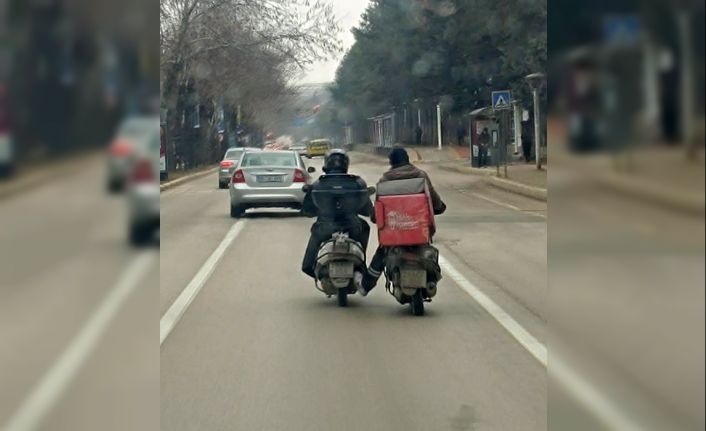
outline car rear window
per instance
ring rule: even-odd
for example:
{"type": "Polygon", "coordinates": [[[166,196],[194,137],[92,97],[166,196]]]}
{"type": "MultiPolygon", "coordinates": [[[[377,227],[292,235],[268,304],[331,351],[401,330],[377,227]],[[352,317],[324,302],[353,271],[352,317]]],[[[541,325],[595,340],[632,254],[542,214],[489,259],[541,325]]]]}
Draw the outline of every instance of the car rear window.
{"type": "Polygon", "coordinates": [[[231,150],[226,153],[224,159],[227,160],[238,160],[242,157],[243,150],[231,150]]]}
{"type": "Polygon", "coordinates": [[[296,160],[293,153],[247,153],[243,159],[241,166],[244,167],[264,166],[295,167],[296,165],[296,160]]]}

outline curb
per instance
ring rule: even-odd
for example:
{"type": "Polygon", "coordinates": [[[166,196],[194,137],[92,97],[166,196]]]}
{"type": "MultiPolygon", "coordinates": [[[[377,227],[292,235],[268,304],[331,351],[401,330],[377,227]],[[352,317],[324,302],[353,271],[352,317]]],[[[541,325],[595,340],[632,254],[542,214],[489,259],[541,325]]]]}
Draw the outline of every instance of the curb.
{"type": "Polygon", "coordinates": [[[167,183],[160,184],[160,192],[170,189],[195,179],[200,178],[213,173],[217,171],[218,167],[217,167],[182,177],[175,180],[166,182],[167,183]]]}
{"type": "Polygon", "coordinates": [[[90,151],[86,153],[76,155],[60,161],[54,166],[50,168],[43,168],[39,169],[35,172],[25,174],[19,173],[15,178],[11,177],[4,182],[0,181],[0,199],[8,198],[27,190],[31,190],[40,186],[56,176],[76,171],[76,167],[79,167],[86,163],[99,162],[100,153],[96,151],[90,151]]]}
{"type": "Polygon", "coordinates": [[[604,187],[608,188],[616,192],[642,199],[646,201],[683,212],[698,215],[703,215],[706,209],[705,203],[703,199],[703,194],[691,193],[686,193],[668,189],[658,184],[653,183],[646,184],[617,175],[613,174],[607,175],[597,175],[593,174],[592,179],[604,187]]]}
{"type": "Polygon", "coordinates": [[[9,182],[5,184],[0,184],[0,199],[10,197],[26,190],[30,190],[41,184],[45,183],[46,180],[54,177],[55,172],[51,172],[42,174],[16,180],[8,180],[9,182]]]}
{"type": "Polygon", "coordinates": [[[466,166],[455,165],[451,164],[442,166],[447,170],[459,173],[476,175],[484,177],[483,181],[490,186],[530,198],[546,202],[548,194],[547,189],[531,186],[503,178],[496,177],[494,171],[489,169],[483,169],[466,166]]]}
{"type": "Polygon", "coordinates": [[[492,176],[487,176],[484,180],[486,183],[497,188],[517,194],[527,197],[546,202],[547,200],[547,190],[540,188],[492,176]]]}

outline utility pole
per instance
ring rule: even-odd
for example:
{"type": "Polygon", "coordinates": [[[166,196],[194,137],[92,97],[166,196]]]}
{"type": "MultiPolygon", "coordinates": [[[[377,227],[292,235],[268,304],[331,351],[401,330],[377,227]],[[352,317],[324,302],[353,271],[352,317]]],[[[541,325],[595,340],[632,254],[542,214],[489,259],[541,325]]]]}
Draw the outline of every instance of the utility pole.
{"type": "Polygon", "coordinates": [[[513,108],[514,139],[514,151],[517,155],[521,150],[522,131],[521,124],[521,113],[522,107],[518,100],[513,100],[512,104],[513,108]]]}
{"type": "Polygon", "coordinates": [[[545,79],[545,75],[538,73],[527,75],[525,78],[532,90],[534,106],[534,127],[536,168],[542,170],[541,157],[541,118],[539,94],[539,90],[545,79]]]}
{"type": "Polygon", "coordinates": [[[442,150],[442,134],[441,125],[442,127],[441,118],[441,108],[440,104],[437,104],[437,119],[438,139],[438,150],[442,150]]]}
{"type": "Polygon", "coordinates": [[[681,98],[681,131],[682,139],[689,155],[693,153],[693,121],[694,99],[693,70],[690,14],[684,9],[677,11],[677,22],[678,26],[681,61],[680,67],[681,73],[681,83],[680,88],[681,98]]]}

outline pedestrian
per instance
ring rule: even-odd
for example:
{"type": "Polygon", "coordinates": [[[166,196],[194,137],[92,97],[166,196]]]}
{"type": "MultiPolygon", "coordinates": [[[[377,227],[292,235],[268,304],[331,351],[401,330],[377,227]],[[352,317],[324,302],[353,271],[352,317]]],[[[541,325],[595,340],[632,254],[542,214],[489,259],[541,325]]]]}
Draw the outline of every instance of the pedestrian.
{"type": "Polygon", "coordinates": [[[463,127],[462,123],[459,123],[456,130],[457,140],[458,147],[463,145],[463,139],[465,138],[466,132],[465,128],[463,127]]]}
{"type": "Polygon", "coordinates": [[[416,140],[416,144],[417,146],[421,146],[422,142],[422,138],[423,132],[420,126],[417,126],[415,130],[416,140]]]}
{"type": "Polygon", "coordinates": [[[528,120],[527,122],[523,123],[522,140],[522,147],[523,157],[526,163],[531,163],[532,143],[532,129],[528,120]]]}
{"type": "Polygon", "coordinates": [[[486,126],[481,133],[478,140],[479,144],[479,167],[483,167],[488,165],[488,151],[490,143],[490,134],[486,126]]]}

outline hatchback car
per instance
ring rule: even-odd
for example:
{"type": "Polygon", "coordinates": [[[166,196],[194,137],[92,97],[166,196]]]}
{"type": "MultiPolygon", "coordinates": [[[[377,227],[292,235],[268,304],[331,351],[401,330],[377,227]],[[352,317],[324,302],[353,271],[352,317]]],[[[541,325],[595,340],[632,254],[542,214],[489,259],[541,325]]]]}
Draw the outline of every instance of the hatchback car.
{"type": "Polygon", "coordinates": [[[301,209],[305,194],[302,189],[304,185],[311,184],[312,180],[310,174],[316,171],[313,167],[307,168],[299,155],[293,151],[274,151],[270,152],[246,152],[243,156],[232,177],[230,188],[230,216],[237,218],[242,216],[247,209],[254,208],[282,208],[301,209]]]}
{"type": "Polygon", "coordinates": [[[218,183],[220,189],[227,189],[236,167],[243,155],[247,151],[262,151],[258,148],[242,148],[231,148],[227,150],[222,161],[220,163],[218,174],[218,183]]]}

